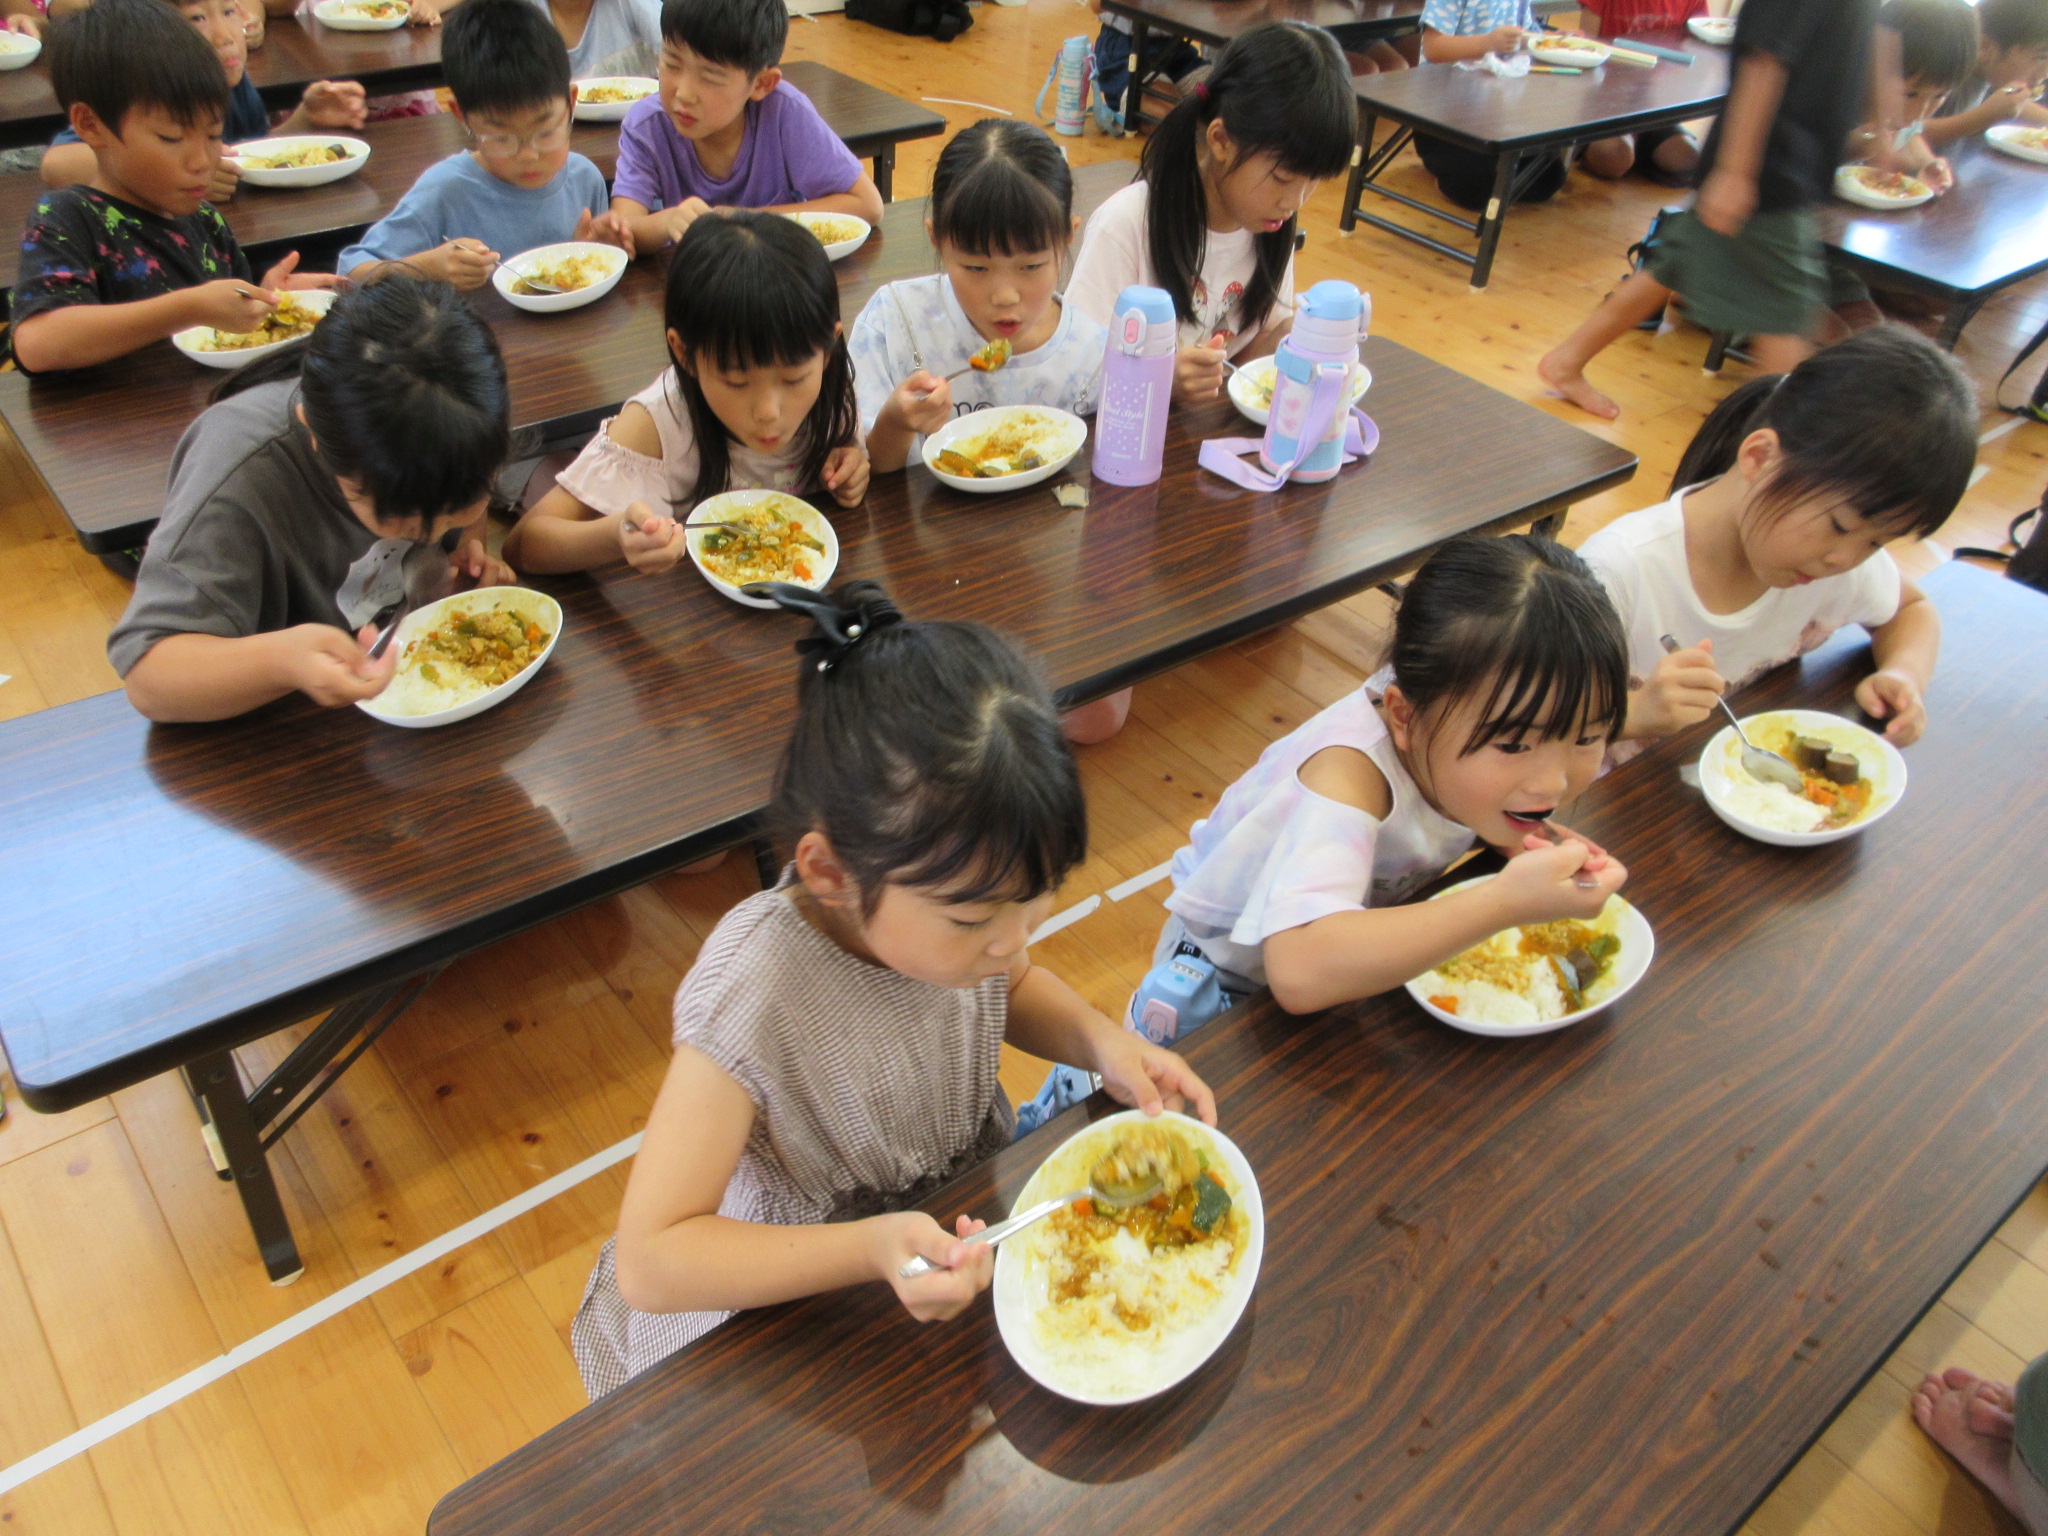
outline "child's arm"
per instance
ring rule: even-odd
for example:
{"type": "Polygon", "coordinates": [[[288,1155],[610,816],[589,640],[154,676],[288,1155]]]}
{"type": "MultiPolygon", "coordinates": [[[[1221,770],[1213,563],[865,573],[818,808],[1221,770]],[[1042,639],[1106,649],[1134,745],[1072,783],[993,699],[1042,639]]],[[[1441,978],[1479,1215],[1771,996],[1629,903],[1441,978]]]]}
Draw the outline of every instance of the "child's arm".
{"type": "Polygon", "coordinates": [[[1711,640],[1663,655],[1641,688],[1630,695],[1621,740],[1655,739],[1699,723],[1712,713],[1727,685],[1714,665],[1711,640]]]}
{"type": "Polygon", "coordinates": [[[42,15],[33,0],[0,0],[0,17],[4,17],[4,29],[41,39],[43,35],[43,22],[42,15]]]}
{"type": "Polygon", "coordinates": [[[877,416],[867,440],[867,454],[875,472],[888,473],[903,468],[916,438],[936,431],[952,419],[953,407],[950,385],[925,369],[914,370],[892,393],[877,416]]]}
{"type": "Polygon", "coordinates": [[[1446,63],[1478,59],[1488,54],[1512,54],[1521,47],[1526,36],[1526,29],[1508,24],[1486,32],[1462,35],[1442,32],[1428,26],[1422,27],[1422,54],[1425,61],[1446,63]]]}
{"type": "Polygon", "coordinates": [[[2029,85],[2023,82],[1993,88],[1977,106],[1951,116],[1929,119],[1924,126],[1924,137],[1933,148],[1939,149],[1959,140],[1975,136],[1990,127],[2007,122],[2018,122],[2036,125],[2048,124],[2048,112],[2036,101],[2029,85]]]}
{"type": "Polygon", "coordinates": [[[353,129],[362,127],[366,120],[366,95],[363,87],[357,82],[316,81],[308,85],[294,111],[271,131],[278,135],[298,134],[317,129],[353,129]]]}
{"type": "MultiPolygon", "coordinates": [[[[855,1221],[786,1226],[740,1221],[716,1214],[752,1128],[755,1109],[746,1091],[705,1054],[683,1044],[677,1047],[636,1155],[620,1214],[614,1261],[621,1295],[636,1310],[655,1312],[740,1309],[764,1306],[876,1280],[889,1282],[906,1308],[919,1320],[944,1319],[963,1310],[992,1279],[992,1251],[984,1245],[967,1245],[921,1212],[901,1212],[855,1221]],[[900,1279],[899,1268],[917,1255],[946,1268],[910,1281],[900,1279]]],[[[982,1223],[961,1219],[960,1238],[979,1230],[982,1223]]]]}
{"type": "MultiPolygon", "coordinates": [[[[521,518],[505,539],[503,557],[518,570],[534,573],[558,573],[594,569],[624,562],[643,573],[653,574],[672,568],[684,557],[686,536],[678,519],[656,513],[646,501],[635,501],[623,514],[603,515],[559,484],[521,518]]],[[[633,452],[658,461],[663,452],[657,425],[644,407],[630,400],[606,428],[607,437],[633,452]]]]}
{"type": "MultiPolygon", "coordinates": [[[[1593,918],[1626,878],[1626,868],[1572,838],[1556,845],[1532,836],[1534,847],[1511,858],[1499,877],[1434,901],[1334,913],[1266,937],[1262,947],[1269,986],[1277,1002],[1290,1013],[1305,1013],[1389,991],[1506,927],[1567,917],[1593,918]],[[1596,889],[1581,890],[1574,881],[1582,870],[1598,880],[1596,889]]],[[[1324,798],[1355,807],[1378,821],[1390,814],[1393,794],[1383,774],[1365,753],[1349,747],[1329,747],[1313,755],[1298,771],[1302,784],[1324,798]]]]}
{"type": "Polygon", "coordinates": [[[1721,135],[1714,165],[1694,200],[1694,212],[1705,226],[1729,237],[1738,234],[1754,210],[1757,198],[1757,179],[1765,146],[1779,107],[1788,73],[1785,63],[1767,52],[1752,49],[1741,55],[1722,121],[1721,135]]]}
{"type": "Polygon", "coordinates": [[[1873,718],[1887,720],[1884,736],[1896,746],[1910,745],[1922,735],[1927,720],[1924,700],[1938,657],[1940,634],[1939,614],[1915,584],[1902,578],[1899,608],[1889,621],[1871,630],[1876,669],[1858,685],[1854,696],[1859,706],[1873,718]]]}
{"type": "Polygon", "coordinates": [[[128,672],[124,686],[135,710],[157,722],[198,722],[232,718],[294,692],[302,692],[322,706],[338,707],[377,696],[388,684],[398,661],[395,647],[373,663],[366,655],[375,633],[367,627],[355,638],[329,625],[313,623],[282,630],[232,638],[200,633],[173,634],[157,642],[128,672]]]}
{"type": "Polygon", "coordinates": [[[1914,136],[1900,153],[1902,169],[1922,180],[1935,194],[1941,194],[1953,188],[1955,181],[1953,170],[1947,161],[1935,152],[1923,134],[1914,136]]]}
{"type": "Polygon", "coordinates": [[[856,181],[844,192],[825,196],[808,201],[774,206],[769,211],[786,213],[800,211],[850,214],[861,218],[871,225],[878,225],[883,215],[884,205],[872,177],[863,171],[856,181]]]}
{"type": "Polygon", "coordinates": [[[45,184],[53,188],[61,188],[90,181],[98,171],[95,151],[80,140],[51,145],[44,153],[39,166],[40,175],[45,184]]]}
{"type": "Polygon", "coordinates": [[[679,241],[688,228],[697,218],[715,211],[700,198],[691,197],[672,207],[653,209],[634,199],[615,195],[611,200],[611,210],[632,238],[636,251],[647,252],[663,249],[679,241]]]}
{"type": "Polygon", "coordinates": [[[1154,1045],[1134,1032],[1122,1028],[1087,1003],[1055,974],[1032,964],[1025,953],[1012,970],[1006,1040],[1017,1048],[1042,1058],[1090,1068],[1102,1076],[1104,1089],[1120,1102],[1154,1114],[1165,1108],[1187,1108],[1207,1125],[1216,1124],[1214,1093],[1178,1055],[1154,1045]]]}
{"type": "Polygon", "coordinates": [[[249,280],[228,278],[148,299],[116,304],[75,303],[34,313],[15,327],[12,346],[17,360],[25,370],[39,373],[81,368],[118,358],[189,327],[202,325],[241,334],[255,329],[277,305],[276,295],[249,280]]]}

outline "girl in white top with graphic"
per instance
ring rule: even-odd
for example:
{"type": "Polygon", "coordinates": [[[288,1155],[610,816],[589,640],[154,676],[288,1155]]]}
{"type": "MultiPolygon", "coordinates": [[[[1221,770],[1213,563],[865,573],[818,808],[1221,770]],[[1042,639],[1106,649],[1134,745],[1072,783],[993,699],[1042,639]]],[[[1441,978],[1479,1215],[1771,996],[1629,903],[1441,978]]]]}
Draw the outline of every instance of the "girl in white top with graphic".
{"type": "Polygon", "coordinates": [[[1211,72],[1155,129],[1142,151],[1138,181],[1109,198],[1088,222],[1067,294],[1069,302],[1107,327],[1118,295],[1130,284],[1156,286],[1171,295],[1181,324],[1174,393],[1182,400],[1213,399],[1223,384],[1225,358],[1245,360],[1271,353],[1290,320],[1297,214],[1318,183],[1347,169],[1356,137],[1356,105],[1342,53],[1326,30],[1291,22],[1268,22],[1249,27],[1227,46],[1211,72]]]}
{"type": "Polygon", "coordinates": [[[1620,760],[1644,741],[1696,724],[1715,709],[1717,699],[1765,670],[1818,647],[1844,624],[1859,624],[1871,633],[1874,669],[1856,689],[1856,701],[1901,747],[1919,738],[1927,721],[1924,696],[1937,659],[1940,626],[1934,609],[1883,548],[1893,538],[1928,536],[1946,520],[1965,491],[1976,456],[1977,409],[1974,386],[1951,357],[1916,332],[1889,325],[1856,334],[1811,356],[1789,374],[1759,377],[1727,397],[1702,426],[1680,462],[1668,502],[1620,518],[1588,539],[1581,553],[1612,596],[1627,637],[1632,689],[1620,760]],[[1659,638],[1674,635],[1683,648],[1666,655],[1659,638]]]}
{"type": "Polygon", "coordinates": [[[801,650],[796,725],[779,770],[772,814],[795,854],[779,888],[744,900],[719,922],[675,998],[674,1055],[631,1171],[615,1239],[603,1250],[571,1329],[586,1389],[597,1397],[717,1325],[728,1313],[866,1283],[886,1283],[916,1319],[951,1318],[991,1282],[990,1249],[967,1241],[983,1224],[961,1216],[951,1232],[914,1207],[942,1183],[1009,1142],[1013,1121],[997,1075],[1002,1043],[1094,1069],[1113,1098],[1150,1112],[1183,1107],[1214,1125],[1214,1095],[1179,1058],[1124,1031],[1030,958],[1026,947],[1064,877],[1086,857],[1086,808],[1076,766],[1035,669],[1000,637],[977,624],[906,622],[874,582],[852,581],[829,597],[786,585],[774,589],[787,607],[810,614],[817,628],[801,650]],[[919,1256],[940,1268],[909,1280],[899,1270],[919,1256]]]}
{"type": "Polygon", "coordinates": [[[693,224],[671,257],[665,292],[666,339],[673,365],[608,420],[545,497],[523,516],[505,541],[504,555],[517,570],[558,573],[626,562],[643,573],[665,571],[687,556],[683,523],[694,504],[731,489],[775,489],[856,506],[865,496],[869,471],[858,436],[852,372],[840,322],[838,287],[818,241],[804,227],[778,215],[731,209],[693,224]]]}

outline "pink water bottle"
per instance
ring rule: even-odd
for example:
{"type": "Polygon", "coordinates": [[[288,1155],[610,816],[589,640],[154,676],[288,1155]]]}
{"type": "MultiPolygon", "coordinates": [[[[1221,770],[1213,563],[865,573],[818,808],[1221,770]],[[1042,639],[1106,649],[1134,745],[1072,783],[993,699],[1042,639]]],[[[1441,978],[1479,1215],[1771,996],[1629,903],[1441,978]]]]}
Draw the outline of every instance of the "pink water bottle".
{"type": "Polygon", "coordinates": [[[1096,436],[1092,475],[1113,484],[1135,487],[1156,482],[1162,475],[1164,442],[1178,339],[1178,324],[1171,296],[1157,287],[1135,285],[1125,288],[1117,299],[1110,328],[1095,426],[1096,436]]]}

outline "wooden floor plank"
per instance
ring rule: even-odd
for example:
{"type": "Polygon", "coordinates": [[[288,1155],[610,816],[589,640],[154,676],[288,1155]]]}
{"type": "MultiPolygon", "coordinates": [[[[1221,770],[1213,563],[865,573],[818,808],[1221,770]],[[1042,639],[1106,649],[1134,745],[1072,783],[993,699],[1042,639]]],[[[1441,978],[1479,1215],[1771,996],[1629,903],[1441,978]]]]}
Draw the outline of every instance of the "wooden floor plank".
{"type": "MultiPolygon", "coordinates": [[[[0,1227],[0,1360],[5,1362],[4,1390],[0,1390],[0,1465],[11,1465],[70,1434],[78,1425],[5,1229],[0,1227]]],[[[75,1460],[0,1497],[0,1526],[13,1536],[112,1536],[113,1522],[90,1462],[75,1460]]]]}
{"type": "Polygon", "coordinates": [[[231,1377],[214,1383],[95,1448],[87,1456],[107,1495],[120,1536],[294,1536],[309,1528],[280,1472],[258,1422],[270,1409],[253,1404],[241,1377],[231,1377]]]}
{"type": "Polygon", "coordinates": [[[114,1118],[112,1101],[99,1099],[57,1115],[42,1115],[28,1108],[21,1100],[10,1072],[0,1072],[0,1090],[9,1105],[8,1112],[0,1121],[0,1165],[71,1136],[81,1130],[114,1118]]]}
{"type": "Polygon", "coordinates": [[[401,1357],[467,1474],[474,1475],[584,1406],[587,1401],[571,1358],[545,1312],[523,1279],[513,1278],[398,1341],[401,1357]]]}

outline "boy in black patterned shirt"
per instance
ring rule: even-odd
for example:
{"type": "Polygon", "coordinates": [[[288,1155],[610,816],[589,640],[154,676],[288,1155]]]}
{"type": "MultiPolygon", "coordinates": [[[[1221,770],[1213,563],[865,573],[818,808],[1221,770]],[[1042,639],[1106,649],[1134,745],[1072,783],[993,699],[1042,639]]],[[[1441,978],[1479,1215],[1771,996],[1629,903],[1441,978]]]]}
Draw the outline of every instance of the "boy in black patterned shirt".
{"type": "Polygon", "coordinates": [[[17,364],[32,373],[84,367],[119,357],[193,325],[249,332],[276,306],[275,288],[335,287],[333,276],[295,275],[296,252],[284,258],[256,286],[247,260],[219,212],[204,200],[221,150],[227,95],[225,76],[206,41],[160,0],[102,0],[57,27],[50,62],[53,88],[82,140],[95,149],[98,170],[91,180],[41,198],[24,233],[19,277],[11,296],[11,343],[17,364]]]}

